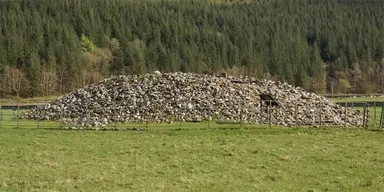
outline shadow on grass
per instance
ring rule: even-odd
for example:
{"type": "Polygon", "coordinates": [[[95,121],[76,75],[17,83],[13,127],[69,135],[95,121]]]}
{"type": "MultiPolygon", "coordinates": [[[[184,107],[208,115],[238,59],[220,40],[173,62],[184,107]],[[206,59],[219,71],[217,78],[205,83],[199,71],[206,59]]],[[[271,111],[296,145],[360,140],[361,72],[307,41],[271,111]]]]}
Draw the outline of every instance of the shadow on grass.
{"type": "Polygon", "coordinates": [[[207,130],[220,130],[229,131],[234,130],[232,131],[245,130],[256,130],[269,129],[269,127],[265,127],[241,128],[237,127],[229,128],[231,127],[226,127],[198,128],[155,128],[157,127],[145,129],[147,128],[118,128],[114,129],[114,128],[94,129],[68,129],[62,128],[56,127],[58,128],[10,128],[12,129],[37,130],[58,131],[72,131],[76,132],[81,131],[89,131],[96,132],[94,131],[104,132],[108,131],[108,132],[129,131],[152,131],[156,132],[163,131],[194,131],[198,130],[202,131],[207,130]]]}
{"type": "Polygon", "coordinates": [[[380,128],[376,128],[374,129],[367,129],[368,131],[375,132],[384,132],[384,129],[380,128]]]}
{"type": "MultiPolygon", "coordinates": [[[[111,128],[99,129],[73,129],[55,128],[29,128],[30,130],[41,130],[58,131],[72,131],[76,132],[81,131],[89,131],[96,132],[96,131],[100,132],[104,132],[108,131],[110,132],[127,131],[147,131],[147,129],[143,128],[129,128],[123,129],[119,128],[115,129],[111,128]]],[[[23,129],[23,128],[16,128],[17,129],[23,129]]],[[[28,128],[24,128],[25,129],[29,129],[28,128]]]]}
{"type": "Polygon", "coordinates": [[[230,125],[225,126],[216,124],[209,127],[202,127],[198,124],[195,126],[191,125],[184,127],[164,127],[163,125],[159,126],[149,126],[148,128],[142,127],[116,127],[116,129],[113,127],[108,127],[96,129],[95,128],[91,129],[87,128],[83,129],[79,128],[71,129],[67,129],[59,127],[38,127],[40,128],[24,127],[17,128],[15,127],[8,127],[8,129],[21,130],[33,130],[56,131],[62,131],[85,132],[146,132],[174,132],[172,131],[179,132],[208,131],[235,131],[233,132],[243,131],[248,132],[246,131],[258,132],[261,134],[279,135],[280,134],[294,134],[296,133],[316,135],[321,133],[324,134],[333,134],[336,132],[350,131],[357,132],[363,131],[364,132],[378,132],[376,133],[384,132],[384,129],[375,127],[367,128],[358,127],[354,128],[338,127],[320,127],[316,128],[312,127],[282,127],[274,126],[270,127],[266,125],[246,125],[243,127],[235,126],[231,127],[230,125]]]}

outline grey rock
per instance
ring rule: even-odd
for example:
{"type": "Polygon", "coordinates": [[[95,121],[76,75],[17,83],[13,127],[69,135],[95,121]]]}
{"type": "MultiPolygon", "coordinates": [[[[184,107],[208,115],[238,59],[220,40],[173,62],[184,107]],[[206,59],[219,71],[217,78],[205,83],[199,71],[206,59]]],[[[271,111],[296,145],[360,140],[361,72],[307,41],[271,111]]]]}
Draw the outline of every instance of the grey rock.
{"type": "Polygon", "coordinates": [[[315,94],[306,92],[301,88],[284,83],[265,80],[254,80],[250,83],[248,76],[244,79],[236,77],[219,77],[212,75],[185,73],[165,73],[155,72],[150,74],[122,76],[115,76],[103,80],[97,84],[79,89],[60,97],[56,100],[44,105],[38,106],[20,116],[24,118],[44,120],[59,120],[63,118],[65,127],[72,127],[76,129],[92,129],[98,126],[102,130],[108,125],[112,125],[116,122],[147,122],[162,123],[185,121],[206,121],[210,116],[214,119],[219,120],[239,121],[241,118],[250,123],[269,123],[268,112],[272,113],[271,118],[273,124],[285,126],[306,125],[314,125],[320,123],[320,115],[324,125],[337,125],[362,126],[362,112],[351,109],[345,110],[345,108],[315,94]],[[259,93],[271,94],[282,106],[269,108],[264,105],[261,111],[259,93]]]}

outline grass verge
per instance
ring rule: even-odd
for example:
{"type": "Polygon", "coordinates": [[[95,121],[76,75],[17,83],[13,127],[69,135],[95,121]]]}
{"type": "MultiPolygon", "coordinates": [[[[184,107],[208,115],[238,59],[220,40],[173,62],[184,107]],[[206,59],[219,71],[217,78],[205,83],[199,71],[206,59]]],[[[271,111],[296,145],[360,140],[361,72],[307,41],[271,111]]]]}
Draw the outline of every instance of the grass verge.
{"type": "Polygon", "coordinates": [[[349,97],[347,98],[332,98],[328,100],[330,100],[334,102],[384,102],[384,97],[349,97]]]}
{"type": "Polygon", "coordinates": [[[0,105],[8,106],[11,105],[31,105],[45,103],[49,101],[57,100],[58,96],[46,96],[44,97],[40,97],[24,98],[20,98],[19,100],[15,97],[4,99],[0,99],[0,105]]]}
{"type": "Polygon", "coordinates": [[[359,129],[329,128],[325,129],[305,128],[277,128],[257,127],[245,129],[175,129],[163,127],[139,132],[132,131],[122,132],[71,131],[41,129],[16,129],[6,128],[0,129],[0,154],[0,191],[123,191],[380,191],[384,186],[384,152],[383,133],[359,129]]]}

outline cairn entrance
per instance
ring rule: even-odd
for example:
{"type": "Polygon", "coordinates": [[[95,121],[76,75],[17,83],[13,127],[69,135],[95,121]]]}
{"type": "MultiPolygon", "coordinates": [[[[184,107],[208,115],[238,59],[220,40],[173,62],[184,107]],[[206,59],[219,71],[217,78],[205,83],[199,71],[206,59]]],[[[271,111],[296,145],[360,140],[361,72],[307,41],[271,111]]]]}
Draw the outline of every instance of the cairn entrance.
{"type": "MultiPolygon", "coordinates": [[[[271,126],[272,124],[272,115],[277,113],[277,110],[281,105],[272,95],[268,94],[260,94],[260,121],[261,123],[265,123],[266,121],[264,120],[263,119],[264,116],[267,116],[267,121],[269,125],[271,126]],[[264,109],[266,108],[267,110],[265,111],[264,109]]],[[[276,114],[275,117],[276,119],[276,114]]]]}

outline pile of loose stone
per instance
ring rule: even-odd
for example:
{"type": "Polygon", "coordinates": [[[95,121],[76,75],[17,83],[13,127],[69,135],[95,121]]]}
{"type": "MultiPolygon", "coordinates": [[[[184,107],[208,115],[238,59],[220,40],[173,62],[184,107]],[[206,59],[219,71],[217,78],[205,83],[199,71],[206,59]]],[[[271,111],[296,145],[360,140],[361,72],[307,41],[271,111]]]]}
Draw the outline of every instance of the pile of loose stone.
{"type": "Polygon", "coordinates": [[[65,95],[47,104],[38,106],[23,115],[24,118],[46,120],[63,120],[66,128],[71,127],[97,128],[119,122],[166,122],[170,123],[178,121],[204,121],[210,118],[221,121],[242,121],[252,123],[270,123],[284,126],[307,125],[318,125],[321,121],[322,125],[358,126],[362,125],[362,113],[352,109],[346,109],[315,94],[306,92],[302,89],[285,83],[262,80],[251,81],[247,79],[240,79],[232,77],[220,77],[212,75],[185,73],[164,73],[156,72],[151,74],[122,76],[116,76],[106,79],[95,85],[83,88],[65,95]],[[270,94],[281,104],[277,107],[268,107],[265,102],[260,106],[260,94],[270,94]]]}

